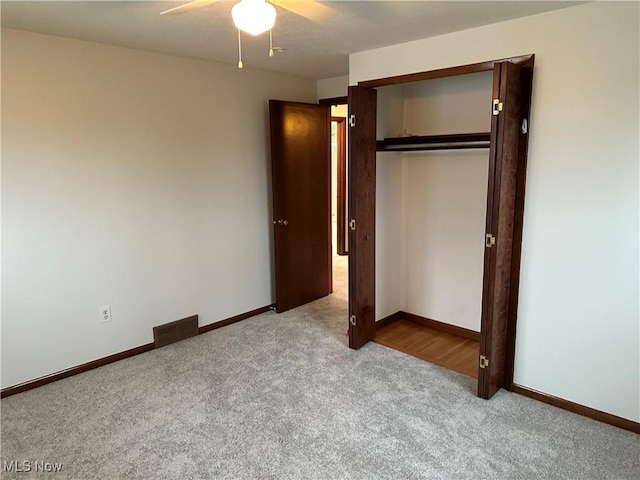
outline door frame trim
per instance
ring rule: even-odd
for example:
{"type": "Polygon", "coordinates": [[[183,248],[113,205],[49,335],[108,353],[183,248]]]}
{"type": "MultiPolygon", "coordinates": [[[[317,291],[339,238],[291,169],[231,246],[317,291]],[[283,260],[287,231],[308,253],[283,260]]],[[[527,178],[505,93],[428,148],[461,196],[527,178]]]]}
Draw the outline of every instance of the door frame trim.
{"type": "Polygon", "coordinates": [[[337,212],[336,225],[336,249],[338,255],[348,255],[348,249],[346,239],[346,229],[347,207],[346,199],[347,189],[346,140],[346,118],[331,116],[329,121],[337,123],[337,193],[337,204],[336,208],[337,212]]]}
{"type": "MultiPolygon", "coordinates": [[[[515,207],[511,267],[511,283],[509,293],[509,308],[507,328],[507,347],[505,363],[505,371],[504,388],[510,391],[514,389],[514,371],[517,316],[519,296],[519,285],[521,261],[522,237],[524,210],[524,201],[528,148],[528,134],[520,134],[516,188],[516,200],[515,207]]],[[[523,66],[523,91],[521,109],[522,115],[530,125],[531,97],[534,60],[535,54],[525,55],[492,60],[481,62],[401,75],[357,82],[359,87],[374,88],[455,76],[481,72],[492,71],[495,65],[502,62],[509,62],[523,66]]]]}
{"type": "Polygon", "coordinates": [[[415,82],[432,79],[450,77],[493,70],[495,63],[508,62],[516,64],[525,64],[529,62],[533,63],[534,54],[530,54],[520,56],[504,58],[464,65],[449,67],[438,69],[375,79],[358,82],[358,86],[372,88],[415,82]]]}
{"type": "Polygon", "coordinates": [[[337,97],[325,98],[319,99],[318,102],[319,104],[324,105],[334,106],[346,104],[348,103],[348,97],[346,96],[340,96],[342,97],[337,97]]]}

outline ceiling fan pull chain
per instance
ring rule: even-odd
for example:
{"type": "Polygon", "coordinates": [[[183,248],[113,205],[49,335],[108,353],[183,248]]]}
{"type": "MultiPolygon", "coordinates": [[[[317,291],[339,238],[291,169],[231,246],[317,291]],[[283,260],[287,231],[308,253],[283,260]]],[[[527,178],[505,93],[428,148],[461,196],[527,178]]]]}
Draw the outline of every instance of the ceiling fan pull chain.
{"type": "Polygon", "coordinates": [[[239,55],[238,68],[241,69],[243,68],[242,55],[241,42],[241,38],[240,29],[238,29],[238,53],[239,55]]]}
{"type": "Polygon", "coordinates": [[[274,55],[273,45],[272,36],[272,29],[270,29],[269,32],[269,57],[273,57],[274,55]]]}

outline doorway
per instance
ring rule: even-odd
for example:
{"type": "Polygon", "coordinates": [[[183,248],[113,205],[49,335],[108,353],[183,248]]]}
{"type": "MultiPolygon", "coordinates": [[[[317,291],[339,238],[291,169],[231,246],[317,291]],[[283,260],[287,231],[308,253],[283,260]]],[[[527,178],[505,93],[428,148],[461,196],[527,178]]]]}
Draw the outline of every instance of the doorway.
{"type": "MultiPolygon", "coordinates": [[[[376,336],[376,321],[380,319],[377,311],[376,258],[377,227],[376,222],[376,162],[377,152],[475,148],[480,144],[489,147],[489,180],[487,188],[485,238],[480,238],[484,250],[480,339],[480,354],[478,360],[478,397],[489,398],[501,387],[512,389],[515,342],[515,329],[517,309],[528,135],[528,120],[530,109],[533,62],[533,55],[518,57],[362,82],[349,88],[350,142],[350,239],[349,346],[358,349],[376,336]],[[451,78],[480,72],[492,72],[491,98],[486,111],[491,121],[490,131],[479,133],[440,132],[418,135],[400,128],[392,138],[378,138],[377,131],[377,88],[433,79],[451,78]]],[[[454,110],[456,114],[464,116],[464,110],[454,110]]],[[[444,108],[447,114],[454,109],[444,108]]]]}
{"type": "Polygon", "coordinates": [[[275,310],[280,313],[314,301],[335,292],[333,281],[346,302],[348,298],[348,283],[346,227],[347,169],[346,97],[313,104],[276,100],[269,100],[269,108],[273,209],[275,284],[275,310]],[[331,155],[332,145],[334,153],[333,168],[331,155]],[[331,112],[332,104],[334,108],[333,119],[331,112]]]}
{"type": "Polygon", "coordinates": [[[348,106],[346,97],[336,97],[338,98],[322,99],[318,103],[330,106],[331,137],[330,141],[331,167],[331,238],[333,294],[347,298],[348,292],[348,201],[347,175],[348,167],[347,149],[348,135],[347,122],[348,106]]]}

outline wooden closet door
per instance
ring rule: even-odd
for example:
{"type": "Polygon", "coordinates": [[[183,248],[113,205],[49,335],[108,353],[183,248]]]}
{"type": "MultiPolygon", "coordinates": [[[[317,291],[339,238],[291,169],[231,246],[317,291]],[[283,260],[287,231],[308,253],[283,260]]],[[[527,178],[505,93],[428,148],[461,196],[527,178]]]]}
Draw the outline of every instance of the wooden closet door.
{"type": "Polygon", "coordinates": [[[521,100],[522,66],[508,62],[495,64],[494,71],[493,96],[494,100],[491,137],[484,266],[482,319],[481,328],[480,362],[478,380],[478,396],[489,399],[505,384],[506,358],[513,242],[516,184],[516,179],[521,122],[521,100]]]}
{"type": "Polygon", "coordinates": [[[375,232],[376,158],[376,121],[377,93],[375,89],[351,86],[349,90],[349,216],[350,223],[349,232],[349,348],[358,349],[375,337],[375,232]]]}

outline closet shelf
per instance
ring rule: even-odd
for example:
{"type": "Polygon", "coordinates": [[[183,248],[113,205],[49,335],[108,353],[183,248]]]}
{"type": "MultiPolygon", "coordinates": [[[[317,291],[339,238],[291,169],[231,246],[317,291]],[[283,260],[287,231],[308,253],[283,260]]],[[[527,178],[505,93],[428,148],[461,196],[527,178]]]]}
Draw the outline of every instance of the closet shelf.
{"type": "Polygon", "coordinates": [[[431,136],[411,136],[387,138],[381,141],[377,141],[377,151],[409,151],[432,150],[461,149],[468,149],[489,148],[490,144],[490,133],[466,133],[464,134],[430,135],[431,136]]]}

